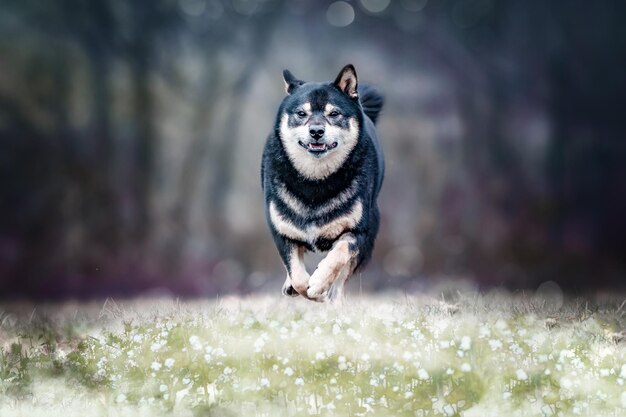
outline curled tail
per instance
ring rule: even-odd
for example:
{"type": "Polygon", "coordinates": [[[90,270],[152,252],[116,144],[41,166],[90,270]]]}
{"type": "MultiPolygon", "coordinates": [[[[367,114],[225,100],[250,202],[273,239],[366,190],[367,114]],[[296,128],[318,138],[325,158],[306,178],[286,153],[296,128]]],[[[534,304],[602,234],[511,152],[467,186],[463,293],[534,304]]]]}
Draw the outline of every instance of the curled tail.
{"type": "Polygon", "coordinates": [[[358,85],[358,91],[362,108],[366,115],[375,123],[383,106],[384,101],[383,97],[374,87],[367,85],[358,85]]]}

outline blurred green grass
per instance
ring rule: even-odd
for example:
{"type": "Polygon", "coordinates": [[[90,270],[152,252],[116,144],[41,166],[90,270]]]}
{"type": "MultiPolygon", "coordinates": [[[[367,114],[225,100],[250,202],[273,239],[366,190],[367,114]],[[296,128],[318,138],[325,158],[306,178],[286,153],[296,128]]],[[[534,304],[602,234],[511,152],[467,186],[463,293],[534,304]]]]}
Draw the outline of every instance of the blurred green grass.
{"type": "Polygon", "coordinates": [[[625,326],[624,305],[617,296],[600,300],[571,299],[561,303],[545,297],[493,292],[482,294],[470,291],[442,295],[392,295],[352,297],[343,308],[266,296],[187,301],[156,299],[39,305],[9,304],[0,307],[0,416],[76,415],[273,416],[325,415],[332,416],[540,416],[551,415],[626,416],[626,346],[622,340],[625,326]]]}

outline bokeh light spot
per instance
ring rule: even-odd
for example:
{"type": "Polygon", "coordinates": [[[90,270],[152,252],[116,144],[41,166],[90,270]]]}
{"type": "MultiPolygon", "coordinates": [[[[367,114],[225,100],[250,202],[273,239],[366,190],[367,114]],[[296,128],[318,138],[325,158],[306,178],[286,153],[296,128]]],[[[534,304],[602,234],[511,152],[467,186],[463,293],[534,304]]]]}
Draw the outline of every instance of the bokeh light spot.
{"type": "Polygon", "coordinates": [[[410,245],[394,247],[387,253],[383,261],[383,267],[386,273],[392,276],[402,276],[406,277],[415,275],[421,270],[423,259],[422,253],[417,246],[410,245]]]}
{"type": "Polygon", "coordinates": [[[552,281],[546,281],[539,285],[536,291],[535,296],[539,299],[546,302],[546,307],[555,309],[557,310],[561,308],[563,304],[564,298],[563,292],[560,287],[556,282],[552,281]]]}
{"type": "Polygon", "coordinates": [[[180,0],[179,5],[180,9],[186,14],[190,16],[199,16],[205,11],[206,7],[206,0],[180,0]]]}
{"type": "Polygon", "coordinates": [[[351,5],[344,1],[338,1],[333,3],[328,7],[326,15],[328,22],[333,26],[340,27],[344,27],[350,25],[354,21],[355,15],[354,9],[351,5]]]}
{"type": "Polygon", "coordinates": [[[250,15],[254,14],[257,10],[259,4],[257,0],[232,0],[232,5],[234,10],[239,13],[243,15],[250,15]]]}
{"type": "Polygon", "coordinates": [[[389,6],[390,2],[390,0],[360,0],[361,5],[369,12],[374,13],[379,13],[383,11],[389,6]]]}
{"type": "Polygon", "coordinates": [[[418,12],[422,10],[426,5],[428,0],[401,0],[401,3],[403,7],[407,10],[411,12],[418,12]]]}

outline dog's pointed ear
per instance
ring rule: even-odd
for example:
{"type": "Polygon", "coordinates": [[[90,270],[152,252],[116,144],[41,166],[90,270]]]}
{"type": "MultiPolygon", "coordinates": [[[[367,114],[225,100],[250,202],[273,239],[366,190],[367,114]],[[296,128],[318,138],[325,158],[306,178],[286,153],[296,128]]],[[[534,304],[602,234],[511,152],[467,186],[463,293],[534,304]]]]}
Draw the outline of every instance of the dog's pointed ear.
{"type": "Polygon", "coordinates": [[[304,81],[298,79],[287,69],[286,68],[283,72],[283,77],[285,85],[285,91],[287,94],[291,94],[296,88],[305,83],[304,82],[304,81]]]}
{"type": "Polygon", "coordinates": [[[333,84],[340,90],[349,96],[354,99],[358,98],[357,88],[358,86],[357,75],[354,67],[352,64],[348,64],[342,69],[333,84]]]}

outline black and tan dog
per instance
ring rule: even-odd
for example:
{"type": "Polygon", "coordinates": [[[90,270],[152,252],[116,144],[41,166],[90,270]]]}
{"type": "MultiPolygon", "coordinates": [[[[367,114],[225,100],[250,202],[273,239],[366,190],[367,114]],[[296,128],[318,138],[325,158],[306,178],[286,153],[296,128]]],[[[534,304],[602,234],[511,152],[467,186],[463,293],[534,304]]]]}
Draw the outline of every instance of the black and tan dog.
{"type": "Polygon", "coordinates": [[[287,95],[280,106],[273,131],[268,137],[262,158],[261,177],[265,198],[266,216],[277,247],[288,274],[283,289],[284,294],[292,296],[302,295],[316,301],[342,299],[344,282],[352,273],[366,263],[370,257],[379,226],[379,213],[376,200],[382,183],[384,172],[383,155],[377,138],[374,124],[382,107],[383,99],[372,87],[358,86],[356,71],[352,65],[347,65],[341,71],[334,82],[316,83],[299,81],[287,70],[283,72],[287,95]],[[303,261],[304,252],[308,251],[329,251],[312,275],[308,274],[303,261]]]}

